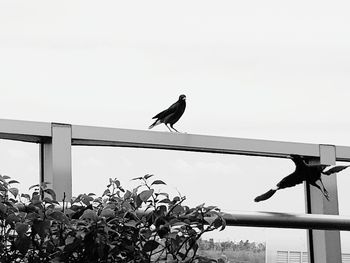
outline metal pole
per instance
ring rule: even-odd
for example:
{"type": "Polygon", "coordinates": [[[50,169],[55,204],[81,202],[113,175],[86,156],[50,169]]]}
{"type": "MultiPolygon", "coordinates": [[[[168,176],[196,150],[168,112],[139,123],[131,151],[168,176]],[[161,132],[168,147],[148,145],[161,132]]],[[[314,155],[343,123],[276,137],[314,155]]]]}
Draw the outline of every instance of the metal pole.
{"type": "Polygon", "coordinates": [[[56,192],[57,201],[62,201],[64,196],[66,201],[70,200],[72,196],[72,188],[71,155],[71,126],[66,124],[60,124],[52,123],[52,139],[45,142],[41,143],[40,152],[41,182],[49,182],[51,183],[50,187],[56,192]]]}
{"type": "MultiPolygon", "coordinates": [[[[308,239],[309,261],[311,263],[341,263],[341,253],[340,234],[339,230],[330,231],[328,230],[308,230],[308,239]]],[[[311,214],[339,215],[337,185],[336,174],[329,176],[323,176],[322,179],[325,186],[329,193],[330,201],[326,200],[317,188],[316,188],[305,183],[306,213],[311,214]]],[[[336,148],[332,145],[320,145],[320,157],[319,164],[334,165],[336,161],[336,148]]]]}

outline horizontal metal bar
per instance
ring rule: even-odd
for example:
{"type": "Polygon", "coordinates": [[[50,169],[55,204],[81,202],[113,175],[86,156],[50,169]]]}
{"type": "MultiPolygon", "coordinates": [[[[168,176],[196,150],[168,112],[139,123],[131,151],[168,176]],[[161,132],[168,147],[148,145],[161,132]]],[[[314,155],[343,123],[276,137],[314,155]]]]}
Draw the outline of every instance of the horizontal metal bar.
{"type": "Polygon", "coordinates": [[[339,161],[350,161],[350,147],[348,146],[336,146],[336,160],[339,161]]]}
{"type": "Polygon", "coordinates": [[[19,141],[32,142],[36,143],[44,141],[51,137],[51,123],[39,122],[26,121],[12,120],[0,119],[0,139],[6,139],[19,141]]]}
{"type": "Polygon", "coordinates": [[[311,214],[291,214],[287,213],[265,212],[238,212],[234,213],[224,213],[224,217],[228,226],[234,226],[260,227],[277,228],[283,228],[306,229],[329,230],[337,230],[350,231],[350,217],[335,215],[311,214]]]}
{"type": "MultiPolygon", "coordinates": [[[[286,157],[291,154],[297,154],[305,156],[320,158],[320,153],[319,144],[277,141],[227,137],[212,136],[165,132],[161,132],[138,130],[72,125],[72,145],[103,146],[131,147],[142,148],[150,148],[174,150],[215,153],[237,154],[273,157],[286,157]]],[[[0,119],[0,139],[6,139],[33,142],[44,142],[52,137],[51,123],[26,121],[0,119]]],[[[336,157],[337,161],[350,161],[350,147],[346,146],[336,146],[336,157]]]]}
{"type": "Polygon", "coordinates": [[[285,157],[291,154],[299,154],[305,156],[310,156],[319,157],[319,144],[299,143],[248,139],[188,134],[178,133],[160,132],[110,128],[84,126],[72,125],[72,145],[79,145],[108,146],[131,147],[151,148],[177,150],[200,152],[223,153],[281,157],[285,157]]]}

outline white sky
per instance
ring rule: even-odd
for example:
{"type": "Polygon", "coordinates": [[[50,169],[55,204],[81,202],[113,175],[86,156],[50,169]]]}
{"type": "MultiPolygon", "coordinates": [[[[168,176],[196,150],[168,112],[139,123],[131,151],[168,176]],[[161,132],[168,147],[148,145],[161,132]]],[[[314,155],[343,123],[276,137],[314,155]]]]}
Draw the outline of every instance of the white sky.
{"type": "MultiPolygon", "coordinates": [[[[53,122],[138,129],[146,129],[151,123],[151,117],[171,104],[183,93],[187,95],[187,108],[183,117],[175,127],[188,133],[345,145],[350,145],[350,110],[348,104],[350,96],[350,21],[348,1],[174,1],[12,1],[2,0],[0,4],[0,118],[53,122]]],[[[206,200],[223,208],[235,210],[267,210],[286,211],[286,203],[291,203],[295,195],[300,196],[295,205],[291,204],[287,211],[304,212],[303,187],[281,193],[269,202],[256,204],[251,201],[257,194],[270,188],[284,175],[294,169],[289,161],[244,157],[126,149],[88,149],[83,147],[73,151],[73,182],[75,192],[83,191],[90,186],[97,189],[103,189],[104,183],[92,185],[90,180],[81,180],[94,177],[97,172],[108,178],[115,171],[125,176],[125,180],[147,173],[153,173],[190,198],[194,204],[206,200]],[[231,174],[245,174],[238,179],[231,174]]],[[[37,148],[2,141],[2,172],[17,178],[26,173],[32,175],[22,179],[23,183],[37,175],[37,148]],[[21,159],[21,167],[13,165],[21,159]]],[[[341,204],[343,190],[339,189],[341,212],[347,209],[341,204]]],[[[168,131],[165,127],[157,126],[155,130],[168,131]]]]}

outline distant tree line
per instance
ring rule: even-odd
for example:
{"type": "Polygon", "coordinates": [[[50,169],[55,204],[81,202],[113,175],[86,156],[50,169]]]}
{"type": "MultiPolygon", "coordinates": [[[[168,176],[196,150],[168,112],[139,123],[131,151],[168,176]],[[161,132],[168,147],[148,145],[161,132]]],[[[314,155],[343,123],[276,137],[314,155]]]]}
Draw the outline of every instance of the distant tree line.
{"type": "Polygon", "coordinates": [[[214,239],[205,240],[201,239],[200,241],[199,239],[199,249],[202,250],[209,250],[230,251],[249,251],[258,253],[260,252],[264,252],[267,246],[263,243],[251,242],[248,240],[245,241],[241,240],[236,242],[232,241],[216,242],[214,242],[214,239]]]}

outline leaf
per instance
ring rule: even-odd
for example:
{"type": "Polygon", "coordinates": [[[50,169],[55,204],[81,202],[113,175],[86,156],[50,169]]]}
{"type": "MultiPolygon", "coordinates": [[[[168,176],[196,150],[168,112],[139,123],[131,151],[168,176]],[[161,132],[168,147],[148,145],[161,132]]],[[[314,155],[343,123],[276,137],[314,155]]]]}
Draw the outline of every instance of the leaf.
{"type": "Polygon", "coordinates": [[[19,184],[19,182],[15,180],[10,180],[8,183],[8,184],[17,183],[19,184]]]}
{"type": "Polygon", "coordinates": [[[168,204],[172,202],[167,198],[161,200],[157,203],[167,203],[168,204]]]}
{"type": "Polygon", "coordinates": [[[165,215],[165,214],[167,211],[167,206],[163,205],[161,205],[157,207],[157,214],[160,215],[165,215]]]}
{"type": "Polygon", "coordinates": [[[35,211],[39,210],[39,208],[32,204],[28,204],[30,205],[26,205],[25,208],[26,212],[30,213],[37,212],[35,211]]]}
{"type": "Polygon", "coordinates": [[[7,211],[7,206],[1,202],[0,205],[0,211],[5,214],[7,211]]]}
{"type": "Polygon", "coordinates": [[[216,228],[218,228],[222,226],[223,222],[223,220],[219,217],[217,217],[214,222],[213,226],[216,228]]]}
{"type": "Polygon", "coordinates": [[[152,177],[153,176],[155,175],[151,174],[146,174],[143,178],[147,180],[148,179],[152,177]]]}
{"type": "Polygon", "coordinates": [[[15,204],[15,206],[18,210],[20,212],[26,212],[25,206],[24,203],[18,202],[15,204]]]}
{"type": "Polygon", "coordinates": [[[180,221],[172,224],[170,225],[175,228],[189,225],[187,223],[180,221]]]}
{"type": "Polygon", "coordinates": [[[101,217],[105,217],[107,218],[114,217],[115,215],[115,214],[114,210],[113,210],[109,208],[105,208],[107,209],[103,209],[100,214],[101,217]]]}
{"type": "Polygon", "coordinates": [[[42,201],[48,203],[52,204],[53,200],[52,199],[48,197],[44,197],[42,201]]]}
{"type": "Polygon", "coordinates": [[[130,220],[130,221],[124,223],[125,226],[131,227],[135,228],[137,224],[138,223],[134,220],[130,220]]]}
{"type": "Polygon", "coordinates": [[[144,178],[142,177],[137,177],[135,178],[131,179],[133,180],[140,180],[144,178]]]}
{"type": "Polygon", "coordinates": [[[156,180],[150,185],[154,185],[161,184],[166,185],[166,183],[161,180],[156,180]]]}
{"type": "Polygon", "coordinates": [[[6,180],[9,179],[10,179],[10,177],[6,175],[3,175],[2,178],[6,180]]]}
{"type": "Polygon", "coordinates": [[[212,225],[217,218],[218,217],[204,217],[204,220],[210,225],[212,225]]]}
{"type": "Polygon", "coordinates": [[[220,230],[221,231],[223,231],[226,227],[226,220],[223,218],[221,218],[222,222],[222,226],[220,230]]]}
{"type": "Polygon", "coordinates": [[[96,198],[92,201],[95,202],[102,204],[102,197],[97,197],[99,198],[96,198]]]}
{"type": "Polygon", "coordinates": [[[206,210],[208,211],[212,210],[216,210],[218,208],[215,206],[210,206],[206,207],[206,210]]]}
{"type": "Polygon", "coordinates": [[[106,189],[103,194],[102,196],[109,195],[111,194],[109,193],[111,193],[109,189],[106,189]]]}
{"type": "Polygon", "coordinates": [[[20,219],[17,215],[13,214],[9,214],[11,215],[8,215],[6,219],[6,223],[10,224],[15,222],[19,222],[20,220],[20,219]]]}
{"type": "Polygon", "coordinates": [[[178,219],[178,218],[174,218],[170,220],[169,223],[171,225],[175,225],[179,223],[181,223],[181,225],[184,225],[184,222],[178,219]]]}
{"type": "Polygon", "coordinates": [[[29,187],[29,191],[30,190],[34,188],[39,187],[39,184],[35,184],[37,185],[33,185],[29,187]]]}
{"type": "Polygon", "coordinates": [[[25,198],[29,200],[31,199],[29,198],[31,198],[29,194],[21,194],[21,197],[25,198]]]}
{"type": "Polygon", "coordinates": [[[9,192],[16,198],[18,196],[19,190],[16,188],[9,188],[9,192]]]}
{"type": "Polygon", "coordinates": [[[80,218],[81,219],[90,219],[94,221],[97,221],[99,218],[94,210],[88,209],[86,210],[85,210],[83,214],[80,218]]]}
{"type": "Polygon", "coordinates": [[[124,200],[129,199],[132,195],[132,194],[128,189],[124,195],[124,200]]]}
{"type": "Polygon", "coordinates": [[[75,239],[76,238],[72,236],[68,236],[65,240],[65,245],[68,245],[73,243],[75,239]]]}
{"type": "Polygon", "coordinates": [[[63,212],[59,211],[53,211],[53,212],[49,214],[49,216],[57,221],[58,221],[65,224],[69,224],[69,220],[68,218],[63,212]]]}
{"type": "Polygon", "coordinates": [[[25,235],[21,238],[18,238],[16,241],[16,246],[19,251],[22,255],[25,255],[27,252],[30,246],[31,242],[31,241],[30,237],[29,237],[25,235]]]}
{"type": "Polygon", "coordinates": [[[86,206],[90,205],[90,201],[91,203],[94,199],[90,196],[84,194],[82,197],[81,201],[86,205],[88,205],[86,206]]]}
{"type": "Polygon", "coordinates": [[[143,248],[144,253],[145,252],[149,252],[155,250],[157,247],[158,249],[159,243],[157,241],[153,240],[150,240],[146,242],[143,248]]]}
{"type": "Polygon", "coordinates": [[[115,183],[117,187],[121,187],[119,186],[121,185],[119,180],[115,180],[115,183]]]}
{"type": "Polygon", "coordinates": [[[146,202],[152,195],[154,191],[154,189],[149,189],[151,190],[145,190],[143,191],[138,195],[141,200],[141,201],[146,202]]]}
{"type": "Polygon", "coordinates": [[[181,200],[179,196],[175,196],[177,197],[174,197],[172,202],[174,202],[175,203],[180,201],[181,200]]]}
{"type": "Polygon", "coordinates": [[[7,187],[4,187],[7,186],[5,183],[5,186],[3,186],[1,183],[0,185],[0,191],[7,191],[8,190],[7,187]]]}
{"type": "Polygon", "coordinates": [[[32,228],[36,234],[37,233],[42,239],[46,236],[50,229],[50,221],[48,220],[41,221],[37,220],[35,220],[33,224],[32,228]]]}
{"type": "Polygon", "coordinates": [[[75,211],[69,208],[66,208],[64,211],[66,216],[67,214],[68,216],[75,213],[75,211]]]}
{"type": "Polygon", "coordinates": [[[41,182],[40,184],[42,189],[46,189],[48,184],[52,184],[49,182],[41,182]]]}
{"type": "Polygon", "coordinates": [[[183,209],[185,208],[180,205],[176,205],[172,210],[173,213],[176,214],[180,214],[184,212],[185,210],[183,209]]]}
{"type": "Polygon", "coordinates": [[[203,204],[197,206],[196,208],[198,209],[202,209],[204,207],[205,203],[201,203],[203,204]]]}
{"type": "Polygon", "coordinates": [[[152,235],[152,231],[149,229],[141,229],[140,231],[140,235],[142,235],[147,241],[152,235]]]}
{"type": "Polygon", "coordinates": [[[16,223],[15,227],[16,231],[19,235],[20,236],[22,237],[28,230],[29,229],[29,225],[24,223],[18,223],[20,222],[16,223]]]}
{"type": "Polygon", "coordinates": [[[169,198],[169,194],[167,193],[156,193],[157,198],[159,196],[166,196],[164,197],[169,198]]]}
{"type": "Polygon", "coordinates": [[[136,195],[138,191],[139,188],[143,186],[141,185],[137,186],[136,188],[134,188],[132,193],[134,194],[132,195],[136,195]]]}
{"type": "Polygon", "coordinates": [[[56,201],[56,196],[55,192],[51,189],[45,189],[44,192],[50,195],[51,195],[52,199],[56,201]]]}
{"type": "Polygon", "coordinates": [[[142,205],[143,201],[141,199],[139,195],[137,195],[136,200],[136,208],[138,208],[142,205]]]}
{"type": "Polygon", "coordinates": [[[130,203],[128,202],[123,202],[122,205],[122,207],[126,209],[128,211],[132,210],[133,209],[130,203]]]}

